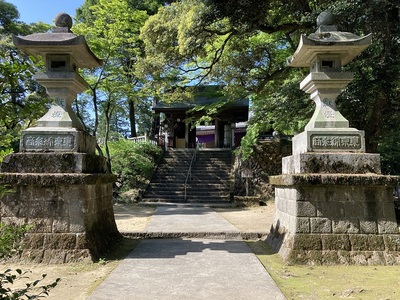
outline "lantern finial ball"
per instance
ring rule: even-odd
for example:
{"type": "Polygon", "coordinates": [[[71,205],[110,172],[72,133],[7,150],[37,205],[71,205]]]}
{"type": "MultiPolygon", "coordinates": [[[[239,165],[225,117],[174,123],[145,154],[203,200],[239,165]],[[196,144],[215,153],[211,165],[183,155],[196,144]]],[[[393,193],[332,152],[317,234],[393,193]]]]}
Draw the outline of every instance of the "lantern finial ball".
{"type": "Polygon", "coordinates": [[[336,20],[334,15],[329,11],[325,11],[321,13],[320,13],[318,17],[317,18],[317,25],[318,27],[322,25],[326,25],[330,26],[335,25],[336,20]]]}
{"type": "Polygon", "coordinates": [[[72,19],[70,15],[66,13],[61,13],[57,14],[54,21],[56,26],[59,27],[66,27],[69,29],[71,29],[72,25],[72,19]]]}

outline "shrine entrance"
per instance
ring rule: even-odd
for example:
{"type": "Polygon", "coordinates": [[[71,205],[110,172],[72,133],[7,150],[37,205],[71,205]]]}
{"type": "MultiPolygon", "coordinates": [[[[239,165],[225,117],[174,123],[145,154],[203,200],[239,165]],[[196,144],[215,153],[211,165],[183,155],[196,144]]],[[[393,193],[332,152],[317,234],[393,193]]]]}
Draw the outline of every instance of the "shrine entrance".
{"type": "Polygon", "coordinates": [[[193,99],[189,102],[164,103],[163,101],[158,102],[153,108],[155,115],[153,127],[153,134],[158,140],[159,145],[165,146],[167,148],[195,148],[197,143],[201,148],[234,148],[239,146],[241,139],[245,134],[245,123],[248,119],[249,99],[242,99],[235,101],[229,101],[221,95],[221,86],[203,86],[198,88],[193,99]],[[201,106],[211,105],[221,101],[226,102],[217,114],[214,115],[212,121],[207,124],[203,124],[195,127],[194,122],[200,119],[205,113],[204,109],[192,113],[193,108],[201,106]]]}

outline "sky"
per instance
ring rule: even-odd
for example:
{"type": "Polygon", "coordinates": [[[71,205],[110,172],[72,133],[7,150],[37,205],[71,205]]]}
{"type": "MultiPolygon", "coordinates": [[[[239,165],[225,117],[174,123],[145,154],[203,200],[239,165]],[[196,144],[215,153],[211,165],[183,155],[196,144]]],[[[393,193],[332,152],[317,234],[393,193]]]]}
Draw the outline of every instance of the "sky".
{"type": "Polygon", "coordinates": [[[55,17],[58,13],[63,12],[68,13],[73,18],[75,17],[75,13],[76,9],[82,5],[86,0],[4,0],[6,2],[14,4],[17,8],[20,14],[20,18],[19,20],[28,24],[40,21],[53,25],[53,21],[55,17]]]}

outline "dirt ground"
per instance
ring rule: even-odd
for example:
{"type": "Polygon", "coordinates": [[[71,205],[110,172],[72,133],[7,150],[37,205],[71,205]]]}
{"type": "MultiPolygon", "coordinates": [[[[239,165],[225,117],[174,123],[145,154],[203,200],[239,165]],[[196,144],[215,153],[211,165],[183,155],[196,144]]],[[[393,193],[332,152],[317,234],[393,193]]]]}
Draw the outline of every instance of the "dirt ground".
{"type": "MultiPolygon", "coordinates": [[[[68,264],[60,265],[12,265],[0,264],[0,268],[5,270],[9,268],[14,269],[20,268],[24,271],[32,271],[26,275],[31,279],[25,281],[31,282],[41,278],[43,273],[48,275],[40,285],[51,283],[57,278],[61,278],[61,280],[45,299],[64,300],[85,300],[92,292],[107,276],[118,264],[123,256],[128,254],[138,241],[125,241],[120,250],[121,254],[119,259],[102,259],[95,263],[68,264]]],[[[249,208],[231,209],[222,208],[214,210],[219,214],[239,229],[239,230],[249,232],[265,232],[269,230],[273,220],[274,214],[274,203],[272,202],[264,206],[257,206],[249,208]]],[[[144,230],[154,211],[154,207],[123,204],[115,204],[114,209],[117,226],[120,231],[139,231],[144,230]]],[[[24,281],[18,281],[21,285],[24,281]]]]}

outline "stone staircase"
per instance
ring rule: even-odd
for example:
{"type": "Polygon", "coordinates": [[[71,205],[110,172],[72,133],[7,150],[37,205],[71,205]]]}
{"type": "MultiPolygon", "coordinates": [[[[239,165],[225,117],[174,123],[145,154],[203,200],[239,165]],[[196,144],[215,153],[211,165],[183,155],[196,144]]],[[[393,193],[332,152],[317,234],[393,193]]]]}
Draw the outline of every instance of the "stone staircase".
{"type": "Polygon", "coordinates": [[[230,181],[231,159],[231,151],[220,149],[214,150],[204,149],[200,149],[197,154],[197,159],[192,166],[192,179],[188,181],[187,187],[186,200],[184,186],[189,166],[194,150],[192,149],[174,149],[165,153],[164,156],[157,169],[142,200],[145,203],[170,203],[174,204],[185,203],[210,206],[230,206],[230,181]]]}

